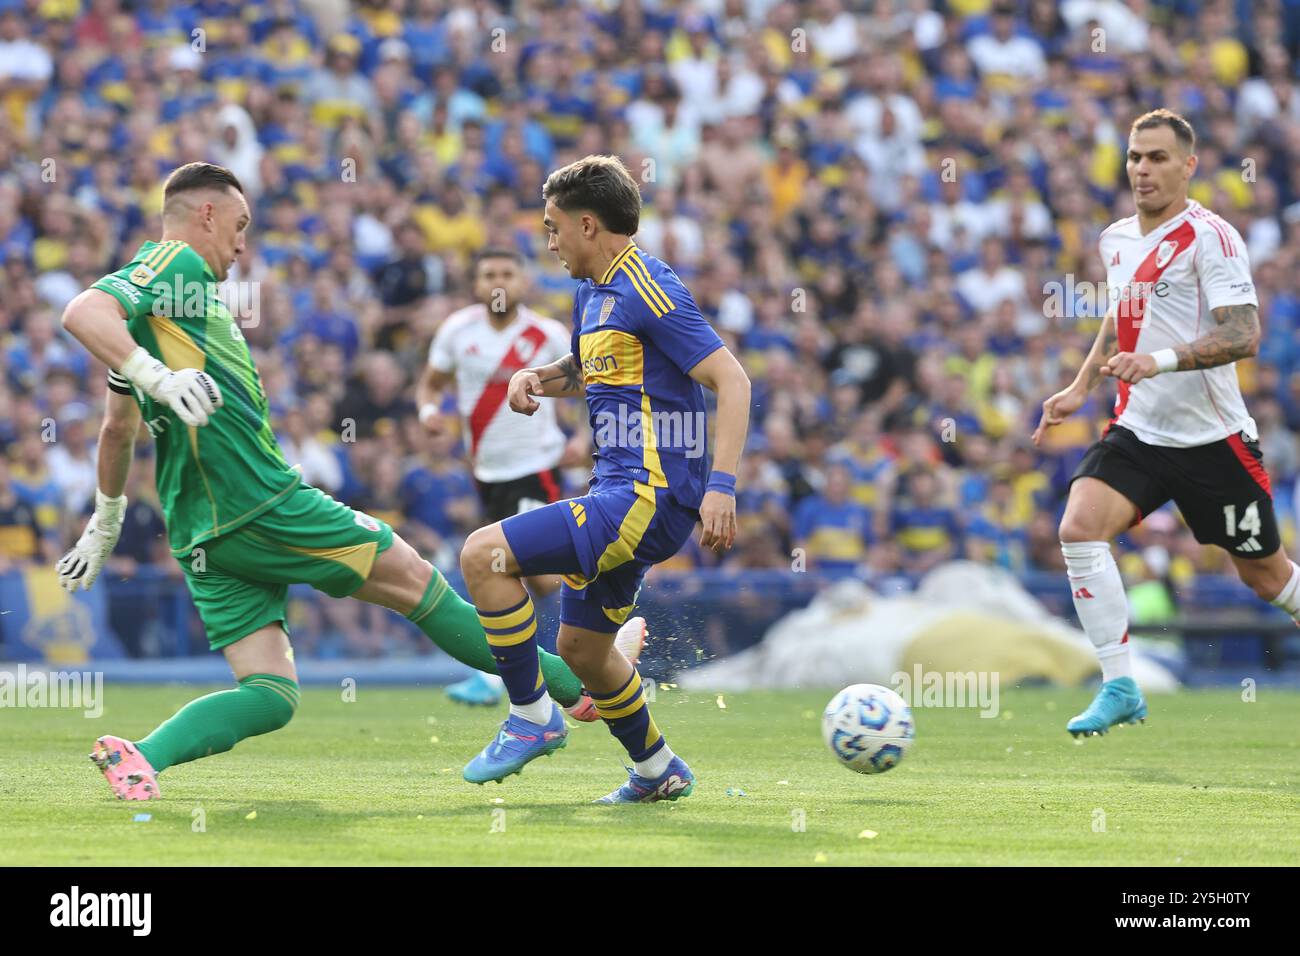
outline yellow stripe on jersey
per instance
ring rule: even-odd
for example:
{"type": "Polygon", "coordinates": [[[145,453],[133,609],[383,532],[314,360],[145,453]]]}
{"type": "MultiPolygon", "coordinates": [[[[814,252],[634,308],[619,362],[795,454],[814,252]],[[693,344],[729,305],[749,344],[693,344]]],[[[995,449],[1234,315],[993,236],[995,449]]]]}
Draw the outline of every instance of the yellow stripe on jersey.
{"type": "Polygon", "coordinates": [[[659,302],[665,312],[669,311],[674,307],[672,302],[659,284],[653,278],[648,271],[643,261],[636,255],[627,260],[626,266],[639,274],[649,291],[659,302]]]}
{"type": "Polygon", "coordinates": [[[626,261],[619,269],[625,275],[656,317],[662,317],[667,311],[642,282],[639,276],[629,266],[626,261]]]}
{"type": "Polygon", "coordinates": [[[604,286],[610,282],[618,268],[635,250],[636,246],[634,242],[630,242],[614,259],[598,283],[604,286]]]}
{"type": "Polygon", "coordinates": [[[175,255],[185,244],[178,240],[170,240],[157,245],[141,263],[157,272],[160,268],[161,261],[170,254],[175,255]]]}
{"type": "Polygon", "coordinates": [[[623,386],[642,386],[644,379],[644,346],[634,334],[614,329],[606,329],[582,335],[580,339],[580,352],[584,384],[599,384],[623,386]]]}
{"type": "Polygon", "coordinates": [[[162,362],[173,370],[192,368],[202,371],[205,366],[205,353],[199,348],[190,335],[169,317],[150,314],[146,317],[162,354],[162,362]]]}
{"type": "Polygon", "coordinates": [[[668,483],[657,448],[657,438],[649,394],[645,392],[643,386],[641,404],[642,424],[643,464],[649,475],[648,484],[652,487],[668,487],[668,483]]]}
{"type": "Polygon", "coordinates": [[[185,248],[185,244],[178,242],[175,247],[159,263],[153,270],[157,273],[162,273],[171,263],[185,248]]]}

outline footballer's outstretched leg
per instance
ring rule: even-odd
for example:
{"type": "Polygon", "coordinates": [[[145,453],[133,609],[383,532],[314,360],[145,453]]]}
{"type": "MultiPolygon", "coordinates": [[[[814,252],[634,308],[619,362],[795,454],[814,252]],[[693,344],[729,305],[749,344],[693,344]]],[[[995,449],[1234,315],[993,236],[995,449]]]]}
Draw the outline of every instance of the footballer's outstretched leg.
{"type": "Polygon", "coordinates": [[[118,799],[134,800],[151,799],[161,796],[156,777],[169,767],[231,750],[240,740],[278,730],[288,724],[298,707],[299,690],[287,636],[279,624],[262,627],[222,649],[239,685],[235,688],[210,694],[192,701],[137,743],[112,735],[100,737],[90,757],[103,773],[118,799]]]}

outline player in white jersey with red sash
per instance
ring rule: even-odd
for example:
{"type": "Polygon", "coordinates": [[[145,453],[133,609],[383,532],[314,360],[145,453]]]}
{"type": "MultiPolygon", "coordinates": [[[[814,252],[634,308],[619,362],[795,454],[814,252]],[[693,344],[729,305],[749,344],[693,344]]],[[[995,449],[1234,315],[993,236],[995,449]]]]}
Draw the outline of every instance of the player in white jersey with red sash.
{"type": "Polygon", "coordinates": [[[1059,532],[1077,614],[1095,648],[1102,667],[1103,686],[1089,708],[1066,724],[1074,736],[1102,734],[1112,725],[1145,720],[1147,706],[1133,678],[1128,641],[1128,609],[1122,581],[1109,542],[1172,499],[1199,542],[1227,549],[1243,581],[1261,597],[1300,619],[1300,570],[1282,548],[1256,427],[1242,399],[1234,362],[1256,355],[1260,336],[1258,305],[1244,242],[1234,227],[1187,196],[1196,164],[1194,132],[1182,116],[1159,109],[1137,119],[1130,132],[1126,166],[1137,214],[1113,224],[1100,235],[1099,250],[1106,267],[1111,304],[1096,341],[1073,385],[1047,400],[1033,441],[1081,407],[1089,390],[1106,376],[1119,384],[1114,416],[1102,439],[1088,451],[1074,475],[1059,532]]]}
{"type": "MultiPolygon", "coordinates": [[[[556,419],[554,403],[547,403],[531,418],[512,413],[505,400],[511,375],[522,368],[547,366],[570,353],[570,330],[556,320],[540,315],[521,302],[526,284],[523,256],[511,250],[487,249],[477,255],[474,265],[474,297],[479,301],[448,316],[439,328],[430,347],[427,369],[417,387],[420,420],[430,432],[442,432],[448,424],[440,410],[443,393],[454,384],[473,472],[488,525],[561,499],[559,467],[569,444],[556,419]]],[[[495,704],[501,697],[500,678],[479,672],[448,689],[452,699],[471,704],[495,704]]],[[[645,620],[639,617],[628,620],[619,636],[618,648],[636,658],[644,638],[645,620]]],[[[528,587],[537,599],[559,589],[559,575],[529,578],[528,587]]],[[[578,716],[594,716],[589,698],[583,697],[578,716]]]]}

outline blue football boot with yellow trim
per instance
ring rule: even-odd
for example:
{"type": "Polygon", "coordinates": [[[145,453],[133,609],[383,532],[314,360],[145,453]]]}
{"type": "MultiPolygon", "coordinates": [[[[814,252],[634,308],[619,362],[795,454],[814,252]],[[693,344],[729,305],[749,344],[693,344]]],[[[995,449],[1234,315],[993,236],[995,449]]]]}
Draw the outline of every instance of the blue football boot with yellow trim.
{"type": "Polygon", "coordinates": [[[1095,698],[1085,711],[1071,719],[1067,725],[1067,731],[1076,737],[1103,735],[1112,726],[1123,724],[1133,724],[1145,721],[1148,712],[1146,702],[1132,677],[1121,677],[1104,682],[1095,698]]]}

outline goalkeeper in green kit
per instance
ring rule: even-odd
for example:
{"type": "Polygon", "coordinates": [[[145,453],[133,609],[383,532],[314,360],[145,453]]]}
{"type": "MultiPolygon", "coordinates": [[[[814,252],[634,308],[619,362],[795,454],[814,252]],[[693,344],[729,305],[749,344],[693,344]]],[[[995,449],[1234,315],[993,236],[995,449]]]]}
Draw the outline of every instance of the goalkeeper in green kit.
{"type": "MultiPolygon", "coordinates": [[[[223,651],[238,686],[194,700],[140,740],[100,736],[91,755],[120,800],[159,797],[157,775],[170,766],[230,750],[238,741],[285,727],[300,703],[297,676],[285,620],[288,585],[304,582],[333,597],[348,595],[401,612],[449,655],[479,670],[496,671],[476,610],[453,591],[440,573],[382,521],[353,510],[304,482],[284,459],[269,422],[267,400],[242,332],[216,291],[244,246],[251,213],[237,178],[223,167],[193,162],[172,172],[164,189],[162,242],[146,242],[124,268],[96,282],[70,302],[62,318],[64,327],[110,369],[106,410],[98,444],[96,509],[78,543],[56,565],[60,581],[68,590],[91,587],[118,539],[127,502],[123,493],[141,420],[157,442],[156,478],[172,554],[180,563],[212,648],[223,651]]],[[[543,671],[550,691],[575,717],[596,716],[577,679],[559,658],[543,653],[543,671]]]]}

